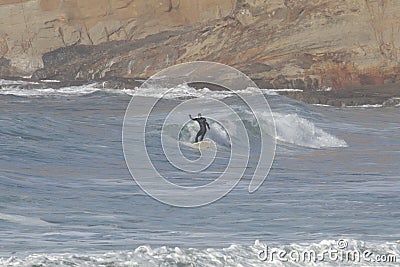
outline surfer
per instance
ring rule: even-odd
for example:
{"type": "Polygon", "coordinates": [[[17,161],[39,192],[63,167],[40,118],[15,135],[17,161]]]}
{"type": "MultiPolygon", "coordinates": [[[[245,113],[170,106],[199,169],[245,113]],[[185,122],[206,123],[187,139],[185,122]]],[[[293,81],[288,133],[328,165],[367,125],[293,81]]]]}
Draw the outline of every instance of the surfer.
{"type": "Polygon", "coordinates": [[[210,127],[209,125],[204,117],[202,117],[201,113],[198,113],[198,117],[196,118],[194,118],[189,114],[190,119],[198,122],[200,127],[200,129],[196,136],[195,141],[195,143],[202,141],[207,131],[207,127],[210,131],[210,127]],[[200,141],[199,139],[200,137],[200,141]]]}

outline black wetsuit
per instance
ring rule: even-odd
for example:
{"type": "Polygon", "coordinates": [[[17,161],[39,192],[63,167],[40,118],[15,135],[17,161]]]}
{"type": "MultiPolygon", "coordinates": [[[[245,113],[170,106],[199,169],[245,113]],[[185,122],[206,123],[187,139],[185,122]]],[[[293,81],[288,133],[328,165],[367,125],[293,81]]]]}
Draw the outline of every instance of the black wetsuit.
{"type": "Polygon", "coordinates": [[[207,128],[210,129],[210,127],[205,118],[203,117],[194,118],[190,117],[193,120],[198,122],[200,127],[200,129],[196,136],[195,141],[196,143],[203,140],[204,137],[207,131],[207,128]]]}

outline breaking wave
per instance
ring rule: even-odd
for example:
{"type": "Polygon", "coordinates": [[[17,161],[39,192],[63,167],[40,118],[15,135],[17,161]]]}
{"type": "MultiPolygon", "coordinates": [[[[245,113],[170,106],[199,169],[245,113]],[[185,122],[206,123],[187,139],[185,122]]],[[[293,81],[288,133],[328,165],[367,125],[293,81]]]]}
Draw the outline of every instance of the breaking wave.
{"type": "MultiPolygon", "coordinates": [[[[133,96],[138,96],[171,99],[186,97],[210,97],[218,99],[221,99],[235,95],[232,91],[226,90],[217,91],[208,89],[209,88],[196,89],[185,84],[178,85],[174,88],[141,88],[127,89],[123,88],[119,89],[107,88],[103,88],[101,84],[95,83],[77,86],[69,86],[58,88],[51,88],[47,83],[43,83],[22,81],[15,81],[1,80],[0,78],[0,95],[12,95],[22,97],[40,97],[63,96],[83,96],[92,94],[96,92],[111,94],[121,94],[133,96]]],[[[252,94],[256,88],[247,88],[242,90],[236,91],[236,93],[252,94]]],[[[263,93],[271,95],[278,95],[273,90],[263,89],[263,93]]],[[[57,83],[60,81],[49,81],[48,82],[57,83]]]]}
{"type": "MultiPolygon", "coordinates": [[[[220,91],[216,91],[206,88],[200,89],[196,89],[185,84],[182,84],[173,88],[153,88],[117,89],[101,88],[100,84],[95,83],[86,85],[63,87],[57,89],[53,88],[39,88],[44,85],[34,82],[0,80],[0,94],[7,95],[13,95],[23,97],[75,96],[84,96],[99,92],[110,94],[126,94],[124,95],[172,99],[190,97],[209,97],[218,99],[222,99],[233,96],[237,93],[246,94],[250,95],[255,92],[256,88],[248,88],[234,92],[226,90],[220,91]]],[[[273,120],[275,120],[276,127],[276,137],[279,141],[300,146],[314,148],[337,147],[347,147],[346,142],[326,132],[322,129],[318,127],[312,122],[302,117],[295,113],[286,114],[281,112],[273,112],[273,119],[266,113],[262,116],[265,120],[261,122],[261,126],[272,136],[275,136],[273,129],[273,120]]],[[[262,89],[264,94],[275,96],[277,90],[262,89]]],[[[245,116],[244,120],[249,120],[249,125],[254,125],[253,117],[245,116]]],[[[196,130],[193,126],[190,133],[190,140],[195,134],[196,130]]],[[[221,133],[216,133],[215,138],[221,139],[221,133]]]]}
{"type": "Polygon", "coordinates": [[[62,254],[34,254],[24,257],[13,256],[8,258],[0,258],[0,266],[20,266],[236,266],[340,266],[393,266],[397,266],[400,259],[400,242],[373,244],[355,240],[344,240],[348,246],[342,250],[337,247],[337,242],[333,240],[324,240],[318,243],[310,243],[270,246],[257,240],[254,245],[248,246],[233,244],[226,248],[208,248],[204,249],[169,247],[164,247],[153,248],[146,245],[138,247],[131,251],[120,251],[103,253],[81,254],[66,253],[62,254]],[[274,258],[265,258],[262,253],[267,248],[271,251],[283,251],[287,255],[279,259],[276,253],[274,258]],[[311,251],[316,253],[316,257],[311,256],[303,258],[294,255],[312,255],[302,253],[311,251]],[[339,251],[333,256],[326,253],[324,257],[319,257],[326,251],[330,250],[339,251]]]}
{"type": "Polygon", "coordinates": [[[326,132],[322,129],[317,127],[314,123],[306,119],[301,117],[297,114],[292,114],[274,113],[273,115],[275,119],[277,135],[277,139],[280,141],[311,148],[346,147],[348,146],[345,141],[334,136],[326,132]]]}
{"type": "MultiPolygon", "coordinates": [[[[335,136],[330,134],[318,127],[311,121],[302,117],[295,113],[290,113],[272,112],[273,119],[268,112],[264,112],[260,117],[264,120],[261,122],[261,126],[270,136],[275,136],[278,141],[304,147],[315,148],[324,148],[347,147],[347,143],[343,140],[338,138],[335,136]],[[276,136],[273,131],[273,121],[275,120],[276,136]]],[[[252,120],[250,125],[254,125],[256,121],[252,120]]]]}

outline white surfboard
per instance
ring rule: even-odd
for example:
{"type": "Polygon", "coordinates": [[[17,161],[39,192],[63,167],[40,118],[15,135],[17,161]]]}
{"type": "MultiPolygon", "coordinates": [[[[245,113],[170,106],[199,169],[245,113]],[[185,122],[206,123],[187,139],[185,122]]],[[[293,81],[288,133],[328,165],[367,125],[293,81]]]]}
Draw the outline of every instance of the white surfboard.
{"type": "Polygon", "coordinates": [[[210,148],[212,146],[212,142],[208,140],[204,140],[196,143],[191,143],[183,142],[181,143],[192,148],[195,148],[200,150],[210,148]]]}
{"type": "Polygon", "coordinates": [[[211,147],[212,146],[212,142],[207,140],[203,140],[205,141],[201,141],[196,143],[191,143],[190,146],[197,149],[201,150],[202,149],[206,149],[211,147]]]}

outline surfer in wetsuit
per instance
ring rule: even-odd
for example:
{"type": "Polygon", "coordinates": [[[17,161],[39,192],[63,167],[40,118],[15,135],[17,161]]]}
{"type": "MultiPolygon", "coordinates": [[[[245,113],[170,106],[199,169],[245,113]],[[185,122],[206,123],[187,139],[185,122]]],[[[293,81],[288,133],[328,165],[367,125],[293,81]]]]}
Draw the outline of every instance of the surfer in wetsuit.
{"type": "Polygon", "coordinates": [[[210,131],[210,127],[209,125],[204,117],[202,117],[201,113],[199,113],[197,118],[194,118],[190,115],[189,114],[190,119],[198,122],[200,127],[200,129],[196,136],[195,141],[196,143],[203,140],[204,137],[207,131],[207,127],[210,131]]]}

